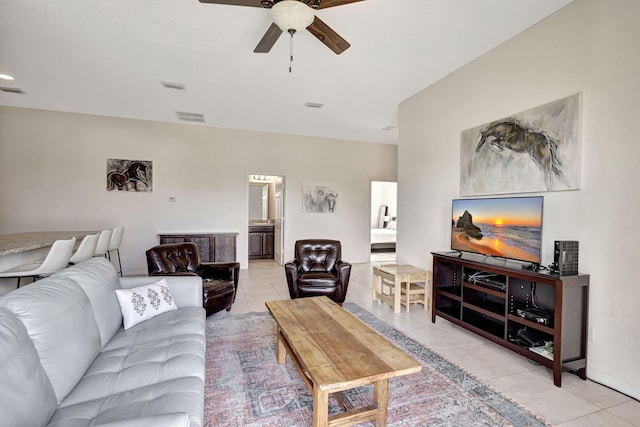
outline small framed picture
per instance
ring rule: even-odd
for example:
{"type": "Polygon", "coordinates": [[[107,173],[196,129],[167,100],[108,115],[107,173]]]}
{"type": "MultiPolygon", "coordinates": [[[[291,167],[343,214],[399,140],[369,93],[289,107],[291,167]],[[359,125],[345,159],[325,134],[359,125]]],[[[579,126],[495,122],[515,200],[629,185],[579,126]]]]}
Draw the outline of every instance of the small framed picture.
{"type": "Polygon", "coordinates": [[[115,159],[107,159],[107,191],[122,191],[145,192],[152,192],[152,161],[115,159]]]}
{"type": "Polygon", "coordinates": [[[303,186],[302,194],[303,206],[303,213],[334,213],[338,212],[338,192],[336,188],[321,186],[303,186]]]}

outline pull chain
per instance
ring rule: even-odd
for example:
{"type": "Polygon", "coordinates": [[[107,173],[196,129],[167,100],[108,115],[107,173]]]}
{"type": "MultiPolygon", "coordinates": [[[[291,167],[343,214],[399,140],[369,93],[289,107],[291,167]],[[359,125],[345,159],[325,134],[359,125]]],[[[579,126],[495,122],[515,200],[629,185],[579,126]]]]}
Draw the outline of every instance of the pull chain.
{"type": "Polygon", "coordinates": [[[294,29],[289,29],[288,31],[290,34],[290,56],[289,73],[293,72],[292,71],[293,53],[293,39],[294,33],[297,31],[294,29]]]}

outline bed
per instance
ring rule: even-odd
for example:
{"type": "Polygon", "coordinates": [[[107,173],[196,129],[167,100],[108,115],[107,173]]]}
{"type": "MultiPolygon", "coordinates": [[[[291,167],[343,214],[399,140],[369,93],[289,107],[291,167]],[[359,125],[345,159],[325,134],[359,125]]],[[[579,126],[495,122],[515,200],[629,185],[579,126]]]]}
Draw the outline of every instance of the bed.
{"type": "Polygon", "coordinates": [[[395,252],[396,244],[396,232],[395,221],[391,221],[385,228],[371,228],[371,252],[395,252]]]}

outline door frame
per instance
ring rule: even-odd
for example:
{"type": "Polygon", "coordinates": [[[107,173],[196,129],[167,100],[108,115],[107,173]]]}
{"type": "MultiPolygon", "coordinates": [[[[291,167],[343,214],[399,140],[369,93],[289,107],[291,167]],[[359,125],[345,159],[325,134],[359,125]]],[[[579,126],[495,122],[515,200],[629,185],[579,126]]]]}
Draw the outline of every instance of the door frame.
{"type": "MultiPolygon", "coordinates": [[[[286,179],[285,175],[281,174],[267,172],[253,173],[249,172],[247,175],[247,225],[248,228],[249,208],[249,188],[251,184],[259,181],[253,180],[253,176],[268,177],[272,179],[265,183],[271,182],[275,179],[273,200],[276,205],[273,207],[274,217],[274,248],[274,259],[278,264],[283,265],[285,259],[285,247],[284,243],[285,227],[285,215],[286,205],[285,201],[286,193],[286,179]],[[281,185],[280,189],[277,188],[279,179],[281,185]],[[280,197],[277,197],[278,190],[280,190],[280,197]],[[278,229],[280,235],[278,239],[278,229]]],[[[248,261],[249,243],[248,245],[249,236],[247,232],[247,259],[248,261]]],[[[269,208],[268,211],[273,210],[269,208]]]]}

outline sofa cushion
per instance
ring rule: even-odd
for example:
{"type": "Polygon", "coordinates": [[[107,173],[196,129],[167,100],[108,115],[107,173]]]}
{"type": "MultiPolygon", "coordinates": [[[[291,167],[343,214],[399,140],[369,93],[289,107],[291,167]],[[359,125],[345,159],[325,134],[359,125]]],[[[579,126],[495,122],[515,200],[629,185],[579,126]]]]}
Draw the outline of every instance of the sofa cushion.
{"type": "Polygon", "coordinates": [[[127,330],[121,329],[104,348],[103,351],[108,351],[113,349],[137,345],[182,335],[197,334],[201,335],[204,333],[206,320],[204,308],[198,307],[185,307],[175,311],[171,311],[136,325],[127,330]]]}
{"type": "Polygon", "coordinates": [[[101,349],[100,335],[89,300],[78,284],[69,278],[61,277],[55,278],[51,277],[40,280],[34,284],[13,291],[0,298],[0,307],[4,307],[15,314],[25,327],[39,355],[41,363],[50,381],[59,404],[73,388],[89,367],[101,349]]]}
{"type": "Polygon", "coordinates": [[[38,354],[23,324],[8,310],[0,308],[0,422],[6,426],[38,426],[45,425],[56,410],[56,397],[50,382],[40,362],[38,354]]]}
{"type": "Polygon", "coordinates": [[[198,424],[192,424],[189,419],[189,415],[185,413],[173,413],[171,414],[155,415],[142,418],[138,418],[131,420],[123,420],[114,422],[110,422],[105,424],[101,424],[100,427],[191,427],[198,424]]]}
{"type": "Polygon", "coordinates": [[[76,281],[86,294],[92,306],[97,325],[99,329],[102,347],[108,342],[120,328],[122,324],[122,317],[119,304],[114,291],[120,288],[119,278],[113,264],[103,257],[95,257],[54,274],[53,277],[67,277],[76,281]]]}
{"type": "Polygon", "coordinates": [[[311,288],[311,289],[319,287],[337,287],[339,284],[339,278],[329,272],[306,272],[301,274],[298,278],[298,288],[311,288]]]}
{"type": "Polygon", "coordinates": [[[198,377],[204,382],[204,369],[206,344],[204,334],[198,335],[185,335],[168,338],[129,347],[125,347],[101,352],[80,382],[60,405],[65,406],[85,401],[99,398],[178,378],[192,376],[198,377]]]}
{"type": "Polygon", "coordinates": [[[155,283],[134,288],[128,289],[116,289],[115,292],[122,311],[124,325],[124,329],[128,329],[137,324],[169,311],[176,311],[177,307],[165,279],[161,279],[155,283]]]}
{"type": "Polygon", "coordinates": [[[204,382],[198,377],[187,377],[174,380],[167,381],[101,398],[59,408],[50,421],[48,427],[86,427],[115,422],[175,413],[188,413],[192,427],[200,427],[203,418],[204,402],[204,382]]]}

